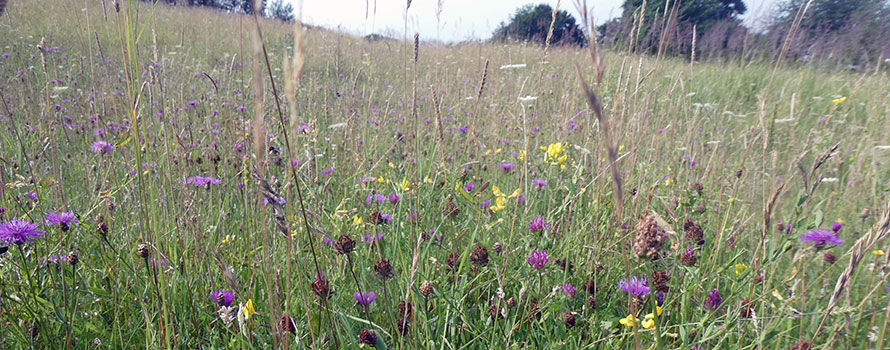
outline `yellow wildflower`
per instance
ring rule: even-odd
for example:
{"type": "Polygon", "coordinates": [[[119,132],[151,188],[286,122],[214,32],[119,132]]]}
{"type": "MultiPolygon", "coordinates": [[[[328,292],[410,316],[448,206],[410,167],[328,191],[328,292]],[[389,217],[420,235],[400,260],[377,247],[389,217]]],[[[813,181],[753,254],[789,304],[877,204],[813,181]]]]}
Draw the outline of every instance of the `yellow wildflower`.
{"type": "Polygon", "coordinates": [[[847,97],[845,96],[842,97],[837,99],[832,100],[831,103],[835,105],[841,104],[842,103],[846,101],[847,97]]]}
{"type": "Polygon", "coordinates": [[[495,154],[498,154],[502,152],[502,150],[503,149],[499,148],[495,150],[495,154]]]}
{"type": "Polygon", "coordinates": [[[242,312],[245,316],[246,319],[250,319],[251,316],[256,313],[252,302],[252,299],[249,299],[246,305],[242,308],[242,312]]]}
{"type": "Polygon", "coordinates": [[[546,150],[546,158],[549,162],[556,159],[563,153],[563,149],[562,144],[557,142],[558,143],[553,143],[548,146],[546,150]]]}
{"type": "Polygon", "coordinates": [[[619,323],[627,327],[633,327],[635,322],[640,321],[636,317],[631,314],[628,315],[628,316],[619,320],[619,323]]]}
{"type": "Polygon", "coordinates": [[[878,249],[879,250],[874,250],[872,253],[877,256],[881,256],[885,254],[886,253],[882,250],[878,249]]]}
{"type": "Polygon", "coordinates": [[[564,154],[556,159],[555,163],[551,163],[554,165],[563,165],[567,159],[567,155],[564,154]]]}
{"type": "Polygon", "coordinates": [[[385,181],[385,179],[381,176],[377,179],[378,183],[384,183],[385,181]]]}
{"type": "Polygon", "coordinates": [[[490,209],[493,213],[496,213],[504,209],[506,200],[505,197],[501,196],[502,197],[497,197],[495,205],[491,206],[490,209]]]}
{"type": "Polygon", "coordinates": [[[741,263],[737,263],[735,266],[735,273],[736,275],[740,275],[741,273],[749,268],[749,266],[745,264],[741,263]]]}
{"type": "Polygon", "coordinates": [[[518,188],[507,198],[517,198],[520,194],[522,189],[518,188]]]}
{"type": "Polygon", "coordinates": [[[410,190],[410,182],[406,179],[408,178],[403,178],[402,183],[401,181],[401,186],[404,191],[406,191],[410,190]]]}
{"type": "Polygon", "coordinates": [[[656,314],[659,316],[661,316],[663,312],[663,308],[660,306],[656,306],[656,314]]]}
{"type": "Polygon", "coordinates": [[[495,185],[492,186],[493,195],[497,197],[501,197],[505,196],[503,192],[495,185]]]}
{"type": "Polygon", "coordinates": [[[356,215],[354,215],[353,220],[353,225],[358,226],[359,226],[363,224],[363,219],[360,217],[356,215]]]}

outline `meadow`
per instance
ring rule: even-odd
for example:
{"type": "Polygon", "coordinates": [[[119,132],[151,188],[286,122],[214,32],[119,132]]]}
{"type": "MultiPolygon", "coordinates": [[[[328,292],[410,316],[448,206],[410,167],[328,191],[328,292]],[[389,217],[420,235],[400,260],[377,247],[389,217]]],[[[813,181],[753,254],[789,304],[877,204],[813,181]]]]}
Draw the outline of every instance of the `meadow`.
{"type": "Polygon", "coordinates": [[[0,349],[147,348],[264,349],[268,348],[489,349],[761,349],[884,349],[890,315],[889,253],[890,215],[890,81],[885,64],[856,72],[800,65],[785,59],[700,62],[681,57],[649,56],[598,48],[485,43],[440,44],[407,31],[398,39],[369,40],[321,29],[215,11],[128,1],[11,1],[0,19],[0,301],[0,349]]]}

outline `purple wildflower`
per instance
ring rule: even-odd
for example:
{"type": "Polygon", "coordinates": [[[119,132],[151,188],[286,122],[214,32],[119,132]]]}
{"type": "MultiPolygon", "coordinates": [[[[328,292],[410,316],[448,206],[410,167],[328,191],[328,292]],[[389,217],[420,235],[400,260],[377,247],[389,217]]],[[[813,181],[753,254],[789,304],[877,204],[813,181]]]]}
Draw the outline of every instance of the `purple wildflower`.
{"type": "Polygon", "coordinates": [[[332,166],[331,168],[326,169],[321,171],[321,174],[324,175],[328,175],[332,174],[333,170],[332,166]]]}
{"type": "Polygon", "coordinates": [[[544,268],[548,262],[547,256],[546,252],[542,250],[539,251],[537,250],[532,251],[526,261],[535,269],[539,270],[544,268]]]}
{"type": "Polygon", "coordinates": [[[233,303],[234,299],[234,293],[230,290],[217,290],[211,293],[211,298],[218,306],[227,307],[233,303]]]}
{"type": "Polygon", "coordinates": [[[562,286],[561,290],[564,295],[569,298],[573,298],[575,295],[577,291],[575,287],[571,284],[570,283],[566,283],[562,286]]]}
{"type": "Polygon", "coordinates": [[[498,166],[498,168],[504,170],[505,172],[511,170],[515,167],[515,164],[511,163],[503,163],[498,166]]]}
{"type": "Polygon", "coordinates": [[[531,181],[532,185],[537,186],[539,190],[542,188],[547,186],[547,184],[545,180],[539,179],[535,179],[531,181]]]}
{"type": "Polygon", "coordinates": [[[801,235],[801,239],[805,242],[809,243],[813,243],[818,248],[824,247],[827,243],[831,244],[835,246],[842,244],[844,241],[835,234],[837,233],[824,229],[815,229],[817,230],[808,231],[801,235]]]}
{"type": "Polygon", "coordinates": [[[703,304],[708,308],[714,310],[718,309],[722,302],[722,298],[719,294],[719,290],[715,288],[709,292],[706,300],[703,304]]]}
{"type": "Polygon", "coordinates": [[[834,233],[838,233],[841,228],[842,228],[843,224],[841,222],[835,221],[837,222],[834,222],[831,229],[834,233]]]}
{"type": "Polygon", "coordinates": [[[543,217],[538,217],[533,219],[532,219],[529,224],[529,228],[532,233],[536,233],[540,232],[544,230],[549,230],[550,226],[543,217]]]}
{"type": "Polygon", "coordinates": [[[45,219],[45,224],[52,226],[59,225],[63,231],[67,231],[71,224],[77,224],[79,221],[72,211],[65,212],[47,212],[45,219]]]}
{"type": "Polygon", "coordinates": [[[38,225],[24,220],[11,220],[0,225],[0,242],[20,244],[31,242],[35,239],[40,237],[45,231],[38,230],[38,225]]]}
{"type": "Polygon", "coordinates": [[[475,189],[476,186],[471,182],[468,182],[464,187],[465,191],[470,192],[475,189]]]}
{"type": "Polygon", "coordinates": [[[621,291],[625,292],[638,297],[649,295],[650,288],[648,287],[646,278],[639,279],[634,276],[628,281],[624,279],[620,280],[618,285],[621,291]]]}
{"type": "Polygon", "coordinates": [[[209,177],[198,176],[194,176],[186,179],[186,184],[190,184],[196,187],[202,187],[207,186],[209,189],[209,185],[221,185],[221,180],[215,178],[209,177]]]}
{"type": "Polygon", "coordinates": [[[363,306],[367,306],[373,302],[376,298],[376,296],[374,292],[368,291],[366,292],[355,292],[354,295],[355,300],[356,299],[357,303],[363,306]]]}
{"type": "Polygon", "coordinates": [[[91,148],[94,153],[109,154],[114,150],[114,146],[107,142],[103,140],[99,140],[92,143],[92,147],[91,148]]]}
{"type": "Polygon", "coordinates": [[[389,202],[394,205],[399,203],[398,202],[400,201],[400,197],[394,192],[388,196],[388,198],[389,202]]]}
{"type": "Polygon", "coordinates": [[[25,196],[33,201],[35,201],[37,200],[37,196],[36,192],[28,192],[24,194],[25,196]]]}

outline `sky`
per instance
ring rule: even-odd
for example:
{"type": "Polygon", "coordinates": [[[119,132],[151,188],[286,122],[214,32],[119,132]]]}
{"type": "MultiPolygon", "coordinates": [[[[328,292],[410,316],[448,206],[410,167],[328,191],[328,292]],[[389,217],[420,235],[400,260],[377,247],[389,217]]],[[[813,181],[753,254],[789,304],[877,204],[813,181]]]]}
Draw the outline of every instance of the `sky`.
{"type": "MultiPolygon", "coordinates": [[[[408,37],[412,36],[414,32],[418,32],[422,40],[437,40],[448,42],[488,38],[501,21],[507,21],[516,9],[528,3],[547,3],[554,7],[558,0],[441,0],[442,5],[441,15],[437,18],[437,7],[440,0],[413,0],[407,15],[408,37]]],[[[302,5],[302,18],[305,23],[343,31],[357,35],[376,33],[402,38],[405,28],[405,8],[406,0],[376,0],[376,10],[374,0],[315,0],[303,0],[300,6],[300,0],[285,0],[292,2],[298,14],[302,5]]],[[[611,18],[620,16],[622,0],[587,0],[598,25],[611,18]]],[[[748,25],[756,25],[756,20],[766,14],[778,0],[744,0],[749,10],[743,18],[748,25]]],[[[579,20],[573,0],[562,0],[559,8],[568,10],[579,20]]]]}

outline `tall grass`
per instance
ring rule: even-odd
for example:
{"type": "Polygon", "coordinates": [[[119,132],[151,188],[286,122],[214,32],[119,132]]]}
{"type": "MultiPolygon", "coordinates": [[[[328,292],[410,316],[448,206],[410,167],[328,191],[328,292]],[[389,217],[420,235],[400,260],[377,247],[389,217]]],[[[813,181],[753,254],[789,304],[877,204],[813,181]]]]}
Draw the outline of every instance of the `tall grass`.
{"type": "Polygon", "coordinates": [[[825,348],[880,347],[887,327],[886,244],[880,230],[890,184],[887,73],[854,74],[744,60],[721,62],[635,55],[603,49],[482,44],[445,46],[365,40],[319,29],[200,9],[121,2],[60,2],[49,12],[37,2],[15,1],[5,9],[0,46],[0,132],[0,221],[28,220],[46,232],[34,242],[8,245],[0,260],[0,345],[7,347],[81,348],[88,347],[351,348],[375,335],[378,348],[601,348],[616,347],[787,348],[804,340],[825,348]],[[633,250],[649,217],[665,232],[656,260],[640,259],[633,250]],[[842,219],[841,244],[815,246],[799,238],[808,231],[831,226],[842,219]],[[619,279],[648,276],[649,297],[633,298],[618,289],[619,279]],[[43,222],[47,212],[70,211],[78,220],[67,228],[43,222]],[[525,260],[533,250],[546,251],[550,263],[538,271],[525,260]],[[228,307],[209,297],[217,290],[232,290],[233,302],[228,307]],[[357,305],[356,292],[374,292],[377,298],[367,306],[357,305]],[[688,221],[702,228],[704,245],[690,238],[688,221]],[[668,288],[657,316],[655,288],[668,288]],[[114,151],[92,148],[99,139],[109,142],[114,151]],[[698,263],[683,264],[688,247],[698,263]],[[722,299],[715,308],[709,295],[715,289],[722,299]],[[357,242],[352,252],[343,248],[348,239],[357,242]],[[640,320],[627,327],[628,313],[640,320]]]}

